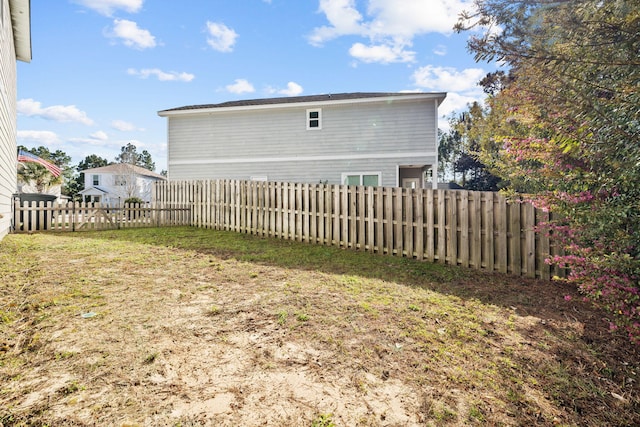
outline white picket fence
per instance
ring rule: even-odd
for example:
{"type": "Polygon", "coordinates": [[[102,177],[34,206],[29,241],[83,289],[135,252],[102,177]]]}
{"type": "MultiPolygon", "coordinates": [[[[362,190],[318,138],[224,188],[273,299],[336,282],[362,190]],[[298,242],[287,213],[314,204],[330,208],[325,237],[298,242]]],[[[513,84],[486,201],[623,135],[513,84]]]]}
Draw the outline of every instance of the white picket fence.
{"type": "Polygon", "coordinates": [[[125,204],[121,207],[115,207],[104,206],[99,203],[62,203],[39,201],[26,201],[14,200],[13,232],[58,231],[69,231],[98,230],[143,227],[162,227],[167,226],[190,225],[191,208],[187,206],[163,206],[155,204],[125,204]]]}

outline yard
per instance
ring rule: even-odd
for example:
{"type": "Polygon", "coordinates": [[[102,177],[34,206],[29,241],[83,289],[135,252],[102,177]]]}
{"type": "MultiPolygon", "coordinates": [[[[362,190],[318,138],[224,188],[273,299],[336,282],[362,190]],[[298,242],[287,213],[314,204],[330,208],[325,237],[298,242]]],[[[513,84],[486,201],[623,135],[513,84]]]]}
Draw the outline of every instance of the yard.
{"type": "Polygon", "coordinates": [[[8,235],[0,244],[0,425],[229,426],[464,426],[469,425],[540,426],[640,426],[639,347],[631,345],[623,336],[610,333],[604,314],[594,310],[564,285],[322,246],[267,239],[234,233],[182,227],[91,232],[8,235]]]}

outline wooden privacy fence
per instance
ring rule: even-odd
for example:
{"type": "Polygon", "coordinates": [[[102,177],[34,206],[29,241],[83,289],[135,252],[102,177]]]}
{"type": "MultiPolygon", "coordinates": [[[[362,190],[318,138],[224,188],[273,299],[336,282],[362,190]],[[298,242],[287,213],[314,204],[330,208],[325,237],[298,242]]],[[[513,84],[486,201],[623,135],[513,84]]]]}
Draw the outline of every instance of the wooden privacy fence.
{"type": "Polygon", "coordinates": [[[546,257],[560,252],[549,235],[535,230],[536,225],[550,220],[550,213],[534,208],[530,203],[511,202],[498,193],[462,191],[333,185],[223,180],[208,181],[167,181],[154,184],[154,201],[166,206],[191,206],[190,225],[325,245],[332,245],[382,254],[411,257],[416,259],[545,279],[564,272],[545,263],[546,257]]]}
{"type": "Polygon", "coordinates": [[[190,225],[191,207],[174,205],[170,207],[158,205],[132,204],[125,204],[121,207],[115,207],[103,206],[99,203],[67,203],[63,204],[41,201],[21,202],[17,198],[14,202],[14,232],[27,232],[48,230],[63,231],[99,230],[140,227],[152,227],[182,225],[190,225]]]}

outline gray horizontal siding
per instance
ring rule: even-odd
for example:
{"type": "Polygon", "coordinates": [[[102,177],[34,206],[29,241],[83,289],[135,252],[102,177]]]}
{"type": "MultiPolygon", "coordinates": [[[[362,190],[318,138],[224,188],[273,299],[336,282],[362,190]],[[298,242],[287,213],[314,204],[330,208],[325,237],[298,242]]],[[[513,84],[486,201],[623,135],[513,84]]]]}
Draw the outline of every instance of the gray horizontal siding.
{"type": "Polygon", "coordinates": [[[0,142],[0,239],[9,232],[11,222],[12,194],[17,191],[16,173],[16,61],[9,7],[7,0],[0,0],[4,6],[0,10],[4,12],[0,16],[0,142]]]}
{"type": "Polygon", "coordinates": [[[306,130],[306,114],[308,106],[293,106],[285,108],[168,117],[169,179],[206,179],[223,178],[246,179],[254,175],[267,175],[270,180],[297,182],[319,182],[339,183],[341,172],[383,171],[383,185],[396,185],[396,165],[419,164],[434,164],[436,157],[436,104],[434,100],[410,101],[412,102],[328,105],[322,106],[322,130],[306,130]]]}
{"type": "Polygon", "coordinates": [[[435,157],[420,159],[413,157],[400,158],[380,160],[376,159],[362,160],[316,161],[282,162],[244,163],[219,164],[195,167],[188,165],[172,166],[169,171],[169,179],[191,180],[206,179],[230,179],[247,180],[254,176],[266,176],[269,181],[318,183],[341,184],[341,173],[381,172],[382,176],[381,186],[397,186],[397,166],[416,164],[419,160],[424,164],[435,164],[435,157]]]}

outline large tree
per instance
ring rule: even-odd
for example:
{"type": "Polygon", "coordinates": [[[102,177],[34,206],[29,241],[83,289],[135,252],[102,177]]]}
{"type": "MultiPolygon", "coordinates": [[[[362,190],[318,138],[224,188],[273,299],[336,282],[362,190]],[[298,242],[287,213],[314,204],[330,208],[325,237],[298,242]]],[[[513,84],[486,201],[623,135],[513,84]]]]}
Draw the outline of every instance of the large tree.
{"type": "Polygon", "coordinates": [[[485,151],[493,159],[496,170],[515,187],[535,193],[534,200],[563,216],[567,224],[557,224],[556,231],[565,230],[567,256],[551,260],[570,267],[570,278],[588,298],[612,313],[612,328],[623,327],[634,340],[640,341],[640,223],[640,25],[640,0],[623,1],[619,0],[529,1],[475,0],[476,12],[463,14],[456,30],[473,30],[469,48],[479,60],[501,60],[509,69],[509,82],[502,80],[492,101],[500,132],[485,141],[485,147],[492,144],[498,155],[485,151]]]}
{"type": "Polygon", "coordinates": [[[155,164],[152,160],[151,154],[147,150],[143,150],[142,153],[138,153],[135,145],[128,142],[126,146],[121,147],[121,152],[115,159],[117,163],[124,163],[136,166],[139,166],[149,170],[154,171],[155,169],[155,164]]]}
{"type": "Polygon", "coordinates": [[[490,171],[481,158],[480,153],[480,147],[483,136],[486,111],[478,102],[468,105],[467,111],[451,117],[449,121],[450,129],[440,135],[439,148],[439,167],[441,174],[441,179],[453,178],[453,181],[459,184],[466,189],[476,191],[497,191],[501,180],[490,171]]]}

